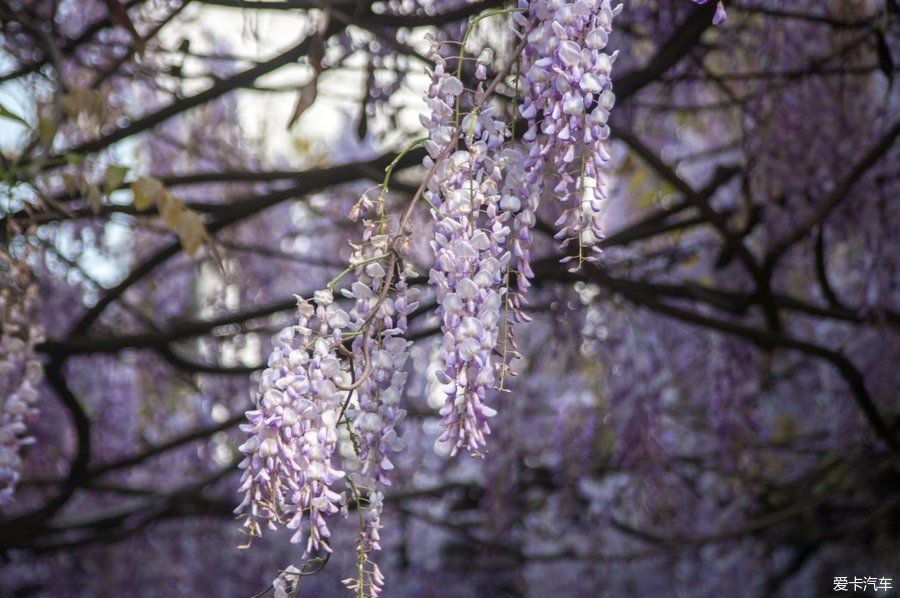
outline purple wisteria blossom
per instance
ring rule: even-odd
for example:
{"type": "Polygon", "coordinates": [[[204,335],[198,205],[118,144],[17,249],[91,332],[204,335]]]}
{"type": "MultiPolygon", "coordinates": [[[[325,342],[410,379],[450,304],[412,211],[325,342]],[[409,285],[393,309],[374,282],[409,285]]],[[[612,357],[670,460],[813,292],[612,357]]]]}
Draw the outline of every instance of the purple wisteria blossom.
{"type": "Polygon", "coordinates": [[[832,591],[832,574],[891,575],[898,546],[900,423],[900,234],[900,104],[894,91],[900,16],[891,2],[754,1],[728,4],[730,27],[723,28],[725,0],[630,1],[616,19],[618,0],[385,0],[358,6],[292,2],[288,12],[261,2],[134,2],[122,0],[19,0],[0,4],[6,64],[0,70],[0,537],[3,595],[220,596],[522,596],[818,595],[832,591]],[[268,537],[238,554],[230,502],[239,502],[246,535],[268,537]],[[434,81],[418,72],[430,35],[436,41],[434,81]],[[189,234],[198,218],[208,236],[195,253],[189,234]],[[249,45],[223,23],[244,17],[249,45]],[[147,177],[166,191],[147,207],[147,177]]]}
{"type": "Polygon", "coordinates": [[[34,406],[39,397],[37,386],[43,376],[43,368],[35,350],[36,345],[43,340],[43,329],[34,322],[32,313],[37,295],[37,288],[25,257],[14,257],[4,250],[0,254],[0,507],[13,501],[15,490],[22,473],[21,447],[34,442],[28,433],[27,422],[37,417],[38,411],[34,406]]]}
{"type": "Polygon", "coordinates": [[[368,557],[371,552],[381,550],[380,538],[381,520],[381,515],[383,511],[383,493],[376,491],[371,491],[367,498],[367,505],[357,507],[362,509],[362,529],[357,544],[357,569],[355,577],[342,580],[345,586],[359,596],[376,596],[380,595],[385,580],[379,565],[368,557]]]}
{"type": "MultiPolygon", "coordinates": [[[[518,7],[524,12],[516,15],[526,40],[521,66],[523,81],[523,97],[520,111],[528,126],[524,136],[528,154],[523,167],[526,183],[520,194],[524,214],[516,226],[519,231],[533,224],[533,214],[542,193],[545,170],[552,167],[556,174],[552,194],[568,206],[555,224],[561,229],[555,238],[579,243],[579,260],[582,246],[592,247],[602,238],[601,215],[607,192],[607,183],[601,171],[610,158],[603,144],[610,134],[607,122],[615,100],[612,90],[611,71],[617,55],[604,53],[612,28],[613,18],[621,11],[622,5],[612,6],[610,0],[579,0],[573,4],[554,2],[529,2],[521,0],[518,7]]],[[[519,232],[521,246],[516,253],[527,255],[527,233],[519,232]]]]}
{"type": "Polygon", "coordinates": [[[306,554],[320,550],[331,551],[327,540],[330,535],[325,516],[338,512],[346,497],[331,488],[346,475],[333,461],[337,440],[337,424],[343,398],[334,381],[344,373],[333,347],[341,339],[342,327],[349,317],[333,301],[331,293],[317,293],[315,308],[303,299],[299,300],[299,324],[280,332],[278,345],[269,357],[269,367],[262,373],[257,409],[247,412],[248,422],[241,427],[250,437],[240,450],[247,456],[242,463],[244,500],[236,511],[246,515],[244,527],[251,537],[260,535],[262,521],[272,530],[289,516],[287,527],[297,530],[291,542],[301,542],[304,521],[308,519],[309,529],[306,554]]]}
{"type": "Polygon", "coordinates": [[[390,458],[404,447],[395,428],[407,413],[400,406],[400,396],[405,385],[407,375],[404,368],[407,359],[409,342],[403,338],[407,324],[407,317],[418,305],[408,287],[405,273],[399,274],[392,296],[380,299],[380,292],[386,281],[384,268],[375,261],[366,267],[367,273],[363,280],[356,280],[344,294],[356,300],[350,316],[362,326],[371,319],[379,325],[379,334],[358,336],[353,341],[355,377],[360,383],[356,390],[356,399],[347,412],[353,424],[354,438],[361,466],[359,483],[368,488],[378,485],[391,485],[387,475],[394,468],[390,458]]]}
{"type": "MultiPolygon", "coordinates": [[[[342,294],[356,300],[350,315],[361,332],[372,323],[377,333],[357,336],[353,341],[354,373],[356,398],[347,411],[353,450],[346,461],[360,461],[350,476],[358,508],[363,509],[362,524],[357,545],[357,575],[344,581],[345,585],[359,595],[378,596],[385,580],[378,566],[370,557],[370,553],[380,550],[379,533],[383,500],[382,488],[390,485],[389,474],[395,468],[391,458],[405,447],[396,427],[407,414],[399,405],[407,377],[405,369],[410,342],[405,339],[408,317],[419,306],[415,299],[417,292],[409,289],[406,278],[414,272],[405,269],[397,273],[390,296],[385,285],[391,285],[391,276],[377,260],[360,269],[357,280],[342,294]]],[[[389,250],[387,237],[380,235],[370,238],[374,226],[367,222],[367,241],[350,261],[360,263],[371,260],[365,252],[389,250]]]]}
{"type": "MultiPolygon", "coordinates": [[[[389,474],[394,467],[392,457],[404,447],[396,427],[407,413],[399,406],[407,375],[404,369],[410,344],[405,338],[409,315],[417,308],[416,291],[410,290],[406,279],[415,273],[403,264],[404,237],[384,234],[385,219],[364,219],[363,242],[354,246],[350,267],[315,294],[312,302],[298,298],[298,324],[282,331],[260,382],[257,409],[247,412],[248,422],[241,428],[251,436],[241,449],[245,454],[242,490],[246,496],[237,511],[246,515],[245,527],[249,536],[260,536],[262,522],[273,528],[286,521],[286,527],[296,530],[291,542],[299,543],[309,528],[304,559],[319,551],[332,552],[327,517],[341,512],[345,517],[351,505],[363,510],[358,547],[358,575],[345,583],[359,595],[376,596],[383,585],[383,576],[369,554],[380,549],[379,535],[383,487],[390,485],[389,474]],[[351,271],[356,280],[340,293],[354,302],[348,313],[334,297],[333,288],[351,271]]],[[[353,210],[354,220],[369,213],[375,205],[366,197],[353,210]]],[[[373,214],[383,216],[383,204],[373,214]]]]}
{"type": "Polygon", "coordinates": [[[427,99],[432,114],[422,122],[430,131],[425,166],[435,168],[426,195],[436,210],[435,238],[431,243],[436,258],[429,278],[436,292],[443,333],[438,380],[445,385],[446,401],[441,411],[444,431],[439,440],[449,443],[453,455],[461,448],[474,452],[483,447],[490,430],[487,419],[496,413],[486,404],[487,393],[494,387],[497,364],[492,354],[498,343],[504,277],[509,258],[505,246],[510,230],[499,218],[500,188],[503,178],[500,166],[500,151],[509,133],[506,125],[484,101],[483,79],[486,75],[484,68],[476,68],[477,90],[468,94],[457,77],[447,72],[447,63],[436,49],[431,53],[435,64],[427,99]],[[471,110],[462,117],[460,111],[465,102],[472,104],[471,110]]]}

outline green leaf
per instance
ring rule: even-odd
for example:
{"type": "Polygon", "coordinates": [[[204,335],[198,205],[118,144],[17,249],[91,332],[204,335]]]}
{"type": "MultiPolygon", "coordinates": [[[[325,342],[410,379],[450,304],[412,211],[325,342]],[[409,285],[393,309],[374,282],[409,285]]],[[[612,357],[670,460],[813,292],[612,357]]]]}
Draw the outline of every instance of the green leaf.
{"type": "Polygon", "coordinates": [[[193,255],[205,241],[207,237],[206,229],[201,216],[198,213],[188,209],[184,209],[181,214],[176,230],[182,245],[188,255],[193,255]]]}
{"type": "Polygon", "coordinates": [[[9,110],[4,106],[0,103],[0,117],[1,117],[15,121],[29,128],[29,124],[21,117],[17,115],[9,110]]]}
{"type": "Polygon", "coordinates": [[[57,132],[58,127],[58,123],[53,119],[45,117],[40,117],[38,123],[38,131],[41,142],[44,146],[49,148],[51,146],[57,132]]]}
{"type": "Polygon", "coordinates": [[[99,90],[80,87],[74,87],[60,99],[60,105],[64,113],[74,120],[83,115],[95,118],[102,118],[106,111],[106,100],[103,94],[99,90]]]}
{"type": "Polygon", "coordinates": [[[150,177],[141,177],[131,183],[131,187],[134,197],[133,203],[135,208],[140,211],[145,211],[151,207],[167,194],[161,182],[154,178],[150,177]]]}
{"type": "MultiPolygon", "coordinates": [[[[146,210],[155,204],[167,227],[176,233],[187,255],[193,255],[209,238],[202,216],[198,213],[188,208],[167,190],[160,181],[154,178],[143,176],[130,184],[134,195],[134,207],[140,211],[146,210]]],[[[124,177],[124,167],[109,167],[122,169],[121,177],[124,177]]]]}
{"type": "Polygon", "coordinates": [[[81,103],[79,94],[69,93],[62,96],[60,100],[60,105],[64,113],[68,116],[73,119],[77,118],[81,109],[81,103]]]}
{"type": "Polygon", "coordinates": [[[82,190],[82,194],[88,201],[94,214],[99,214],[102,204],[100,191],[97,185],[84,181],[85,184],[82,190]]]}
{"type": "Polygon", "coordinates": [[[628,193],[633,196],[638,194],[649,180],[649,174],[646,169],[640,169],[635,172],[628,184],[628,193]]]}
{"type": "Polygon", "coordinates": [[[80,193],[81,185],[81,179],[79,176],[69,173],[62,173],[62,178],[65,186],[70,196],[75,197],[80,193]]]}
{"type": "Polygon", "coordinates": [[[173,230],[177,230],[183,213],[185,210],[184,206],[175,197],[168,193],[164,193],[162,197],[158,202],[158,208],[167,226],[173,230]]]}
{"type": "Polygon", "coordinates": [[[116,165],[110,165],[107,169],[104,179],[104,191],[107,196],[119,188],[123,181],[129,169],[127,167],[116,165]]]}
{"type": "Polygon", "coordinates": [[[72,166],[79,166],[83,164],[85,160],[85,156],[74,152],[66,152],[64,156],[67,163],[72,166]]]}

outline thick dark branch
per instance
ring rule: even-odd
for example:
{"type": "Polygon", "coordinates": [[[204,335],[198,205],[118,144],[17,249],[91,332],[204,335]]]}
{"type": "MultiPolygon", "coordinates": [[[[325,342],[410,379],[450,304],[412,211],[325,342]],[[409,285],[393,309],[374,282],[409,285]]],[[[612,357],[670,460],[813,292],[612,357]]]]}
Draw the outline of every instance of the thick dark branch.
{"type": "Polygon", "coordinates": [[[97,477],[113,471],[138,465],[157,456],[195,441],[207,440],[215,433],[227,430],[244,421],[245,417],[243,412],[211,426],[197,429],[179,436],[175,437],[168,441],[154,446],[142,452],[108,463],[90,468],[86,474],[87,478],[97,477]]]}
{"type": "Polygon", "coordinates": [[[778,332],[757,329],[740,323],[717,319],[660,301],[654,296],[638,289],[633,282],[614,278],[596,265],[587,264],[580,273],[569,273],[551,259],[535,264],[534,271],[536,277],[564,280],[581,280],[595,283],[603,287],[619,293],[631,302],[666,316],[703,327],[743,338],[762,348],[785,348],[795,350],[824,360],[833,365],[848,385],[855,401],[872,429],[896,457],[900,455],[900,443],[872,400],[865,386],[864,378],[858,369],[840,352],[778,332]]]}
{"type": "Polygon", "coordinates": [[[844,308],[832,287],[828,278],[826,259],[825,242],[825,228],[823,224],[818,230],[814,251],[814,257],[817,281],[821,292],[829,305],[835,308],[844,308]]]}
{"type": "MultiPolygon", "coordinates": [[[[764,5],[757,3],[742,2],[729,4],[729,10],[736,10],[752,14],[759,14],[778,19],[788,19],[805,21],[829,26],[838,29],[851,29],[868,27],[875,23],[882,16],[880,12],[868,17],[848,21],[832,17],[826,14],[780,8],[764,5]]],[[[823,3],[823,7],[828,6],[823,3]]]]}
{"type": "MultiPolygon", "coordinates": [[[[430,26],[437,26],[459,21],[477,14],[486,9],[500,6],[504,4],[504,0],[482,0],[481,2],[466,4],[453,10],[432,15],[401,15],[379,14],[370,11],[362,18],[362,22],[368,25],[393,28],[402,27],[412,28],[430,26]]],[[[308,10],[321,8],[324,3],[319,1],[312,0],[287,0],[280,2],[272,2],[253,0],[200,0],[202,4],[247,10],[273,10],[277,11],[292,10],[308,10]]],[[[337,2],[329,5],[333,9],[352,16],[356,11],[358,5],[354,2],[337,2]]]]}
{"type": "Polygon", "coordinates": [[[45,369],[46,378],[69,413],[73,423],[77,440],[76,453],[70,465],[69,474],[56,495],[51,498],[42,506],[32,511],[0,523],[0,538],[13,537],[26,537],[41,526],[51,517],[63,507],[82,482],[86,474],[91,455],[91,422],[85,410],[69,387],[62,372],[65,363],[64,359],[52,359],[45,369]]]}
{"type": "MultiPolygon", "coordinates": [[[[105,69],[97,74],[91,83],[90,88],[97,88],[117,72],[125,64],[129,62],[140,49],[138,42],[134,42],[117,58],[105,69]]],[[[140,37],[140,44],[144,45],[149,41],[154,38],[186,8],[190,4],[191,0],[183,0],[181,4],[172,9],[169,13],[146,34],[140,37]]]]}
{"type": "MultiPolygon", "coordinates": [[[[712,208],[709,202],[712,193],[699,193],[689,184],[676,174],[675,170],[664,162],[632,132],[617,127],[613,129],[616,138],[622,141],[637,155],[664,179],[683,195],[688,205],[695,207],[708,222],[719,232],[727,246],[739,256],[751,274],[758,274],[759,270],[754,257],[744,245],[742,239],[730,229],[723,215],[712,208]]],[[[733,175],[735,169],[731,168],[727,172],[733,175]]]]}
{"type": "MultiPolygon", "coordinates": [[[[115,353],[128,348],[160,348],[171,343],[208,333],[219,327],[237,324],[291,310],[296,307],[296,299],[290,298],[246,311],[227,315],[211,320],[187,320],[173,324],[168,330],[102,338],[76,337],[65,340],[49,340],[39,345],[38,350],[53,355],[70,355],[94,353],[115,353]]],[[[311,296],[311,291],[304,296],[311,296]]]]}
{"type": "Polygon", "coordinates": [[[770,276],[758,263],[754,256],[745,245],[742,236],[731,229],[725,215],[715,210],[710,203],[711,194],[698,193],[671,168],[667,165],[649,148],[644,145],[637,136],[627,131],[616,129],[616,136],[624,142],[659,174],[683,194],[687,203],[696,208],[702,217],[708,221],[721,237],[727,249],[739,258],[755,283],[757,295],[762,298],[762,305],[768,326],[775,331],[780,330],[781,324],[771,291],[770,276]]]}
{"type": "Polygon", "coordinates": [[[233,507],[222,501],[215,501],[204,497],[204,491],[221,479],[235,470],[239,460],[235,459],[233,463],[192,482],[180,486],[170,491],[156,493],[136,503],[97,516],[79,517],[61,521],[55,521],[40,529],[38,533],[0,537],[4,546],[45,551],[55,535],[60,547],[70,548],[97,540],[89,532],[99,532],[102,537],[120,538],[125,537],[162,518],[181,515],[217,514],[222,515],[231,514],[233,507]],[[40,540],[50,535],[51,540],[40,540]]]}
{"type": "MultiPolygon", "coordinates": [[[[96,22],[89,26],[79,35],[75,38],[64,43],[58,52],[64,56],[69,56],[79,47],[91,41],[94,36],[101,31],[114,25],[110,19],[107,17],[96,22]]],[[[0,83],[15,79],[35,72],[50,62],[50,56],[43,56],[39,60],[20,67],[6,74],[0,75],[0,83]]],[[[123,6],[127,9],[142,3],[145,0],[131,0],[124,2],[123,6]]]]}
{"type": "Polygon", "coordinates": [[[843,201],[854,186],[891,148],[900,133],[900,120],[888,130],[883,138],[868,150],[826,199],[816,212],[811,214],[800,223],[791,234],[775,243],[769,251],[765,259],[764,268],[769,271],[773,270],[779,257],[795,244],[808,237],[812,230],[824,221],[835,207],[843,201]]]}
{"type": "Polygon", "coordinates": [[[248,376],[254,372],[259,370],[264,364],[253,366],[222,366],[203,363],[191,360],[178,355],[170,346],[167,345],[157,348],[157,352],[171,365],[181,371],[192,374],[209,374],[239,376],[248,376]]]}
{"type": "Polygon", "coordinates": [[[633,95],[638,91],[658,79],[692,50],[698,43],[703,33],[711,26],[716,8],[716,2],[707,2],[707,4],[695,6],[685,21],[669,39],[665,41],[647,65],[640,70],[623,75],[615,81],[615,88],[617,96],[627,97],[633,95]]]}

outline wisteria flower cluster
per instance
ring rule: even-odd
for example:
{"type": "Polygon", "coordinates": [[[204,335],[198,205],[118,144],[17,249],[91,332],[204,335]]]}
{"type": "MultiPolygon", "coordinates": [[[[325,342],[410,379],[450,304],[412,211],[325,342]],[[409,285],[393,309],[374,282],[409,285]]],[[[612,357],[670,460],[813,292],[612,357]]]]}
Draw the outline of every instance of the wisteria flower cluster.
{"type": "MultiPolygon", "coordinates": [[[[271,530],[283,525],[296,531],[291,541],[300,544],[306,534],[305,559],[332,552],[327,516],[339,513],[346,516],[351,508],[362,509],[358,557],[358,575],[345,581],[348,588],[360,595],[377,596],[384,578],[369,553],[380,550],[379,535],[383,487],[390,485],[389,474],[393,467],[392,457],[404,447],[396,427],[406,414],[399,405],[406,378],[404,369],[410,343],[404,338],[410,314],[418,307],[415,290],[410,289],[406,278],[414,274],[402,261],[407,247],[402,235],[387,235],[383,208],[364,196],[353,211],[355,218],[374,212],[378,219],[365,219],[363,242],[354,248],[350,266],[309,301],[298,296],[298,323],[281,331],[260,382],[256,408],[247,413],[248,422],[241,427],[250,437],[239,449],[244,453],[242,487],[245,498],[235,511],[245,516],[244,529],[250,538],[260,536],[263,524],[271,530]],[[347,274],[354,274],[356,280],[336,298],[333,290],[347,274]]],[[[275,582],[283,585],[291,581],[283,576],[275,582]]]]}
{"type": "Polygon", "coordinates": [[[394,455],[403,448],[398,427],[406,412],[399,405],[406,379],[408,318],[418,306],[407,281],[412,274],[406,265],[410,215],[418,200],[427,203],[435,223],[430,245],[435,257],[428,279],[436,298],[443,336],[436,378],[445,394],[440,441],[447,444],[451,456],[462,450],[478,455],[484,450],[494,410],[489,397],[508,370],[507,358],[515,354],[512,323],[528,319],[521,310],[528,284],[530,244],[547,168],[553,166],[558,181],[552,191],[565,205],[559,238],[591,247],[601,238],[600,215],[607,188],[600,171],[609,159],[602,142],[610,135],[607,121],[614,102],[610,74],[615,55],[603,53],[616,13],[609,0],[521,3],[518,16],[523,52],[488,80],[494,53],[486,48],[474,59],[465,55],[466,35],[459,47],[432,39],[431,80],[426,99],[428,114],[422,117],[427,175],[392,235],[384,203],[390,171],[376,201],[365,194],[351,211],[351,218],[364,222],[363,242],[354,248],[349,267],[309,301],[298,297],[298,324],[283,331],[261,378],[256,408],[246,415],[241,506],[245,530],[252,537],[281,524],[297,530],[292,541],[298,544],[306,536],[305,559],[330,552],[327,516],[359,509],[358,572],[344,584],[359,596],[378,594],[385,580],[369,554],[379,549],[383,488],[389,485],[394,455]],[[528,123],[523,146],[513,142],[508,119],[491,104],[491,95],[517,63],[523,83],[521,113],[528,123]],[[335,298],[335,290],[349,273],[355,277],[335,298]]]}
{"type": "Polygon", "coordinates": [[[28,433],[27,423],[39,415],[35,405],[39,397],[37,386],[43,376],[43,367],[36,354],[35,346],[44,340],[43,329],[31,318],[37,294],[37,287],[25,257],[13,256],[4,250],[0,254],[0,507],[9,504],[13,499],[16,487],[21,475],[21,448],[34,442],[28,433]]]}
{"type": "Polygon", "coordinates": [[[607,192],[606,180],[601,172],[610,158],[603,142],[610,136],[608,121],[615,99],[612,89],[611,72],[618,52],[604,53],[612,28],[613,18],[621,11],[622,5],[613,7],[609,0],[579,0],[573,3],[550,1],[531,2],[520,0],[519,5],[523,12],[517,15],[527,42],[522,56],[523,98],[521,113],[528,126],[524,136],[528,154],[523,166],[527,184],[521,188],[522,202],[528,212],[517,228],[526,228],[533,220],[533,213],[543,192],[545,169],[553,168],[557,177],[552,194],[569,206],[556,223],[560,228],[556,238],[566,241],[575,240],[579,246],[579,259],[584,259],[580,247],[594,247],[602,237],[601,216],[607,192]]]}
{"type": "Polygon", "coordinates": [[[436,291],[444,336],[441,351],[442,366],[438,372],[438,380],[446,386],[446,403],[442,409],[444,432],[440,440],[450,443],[452,455],[462,448],[474,452],[485,444],[484,436],[490,431],[487,421],[496,412],[486,405],[487,394],[494,384],[495,365],[492,354],[497,344],[501,316],[502,284],[510,254],[504,249],[510,230],[499,218],[502,175],[498,154],[509,134],[505,122],[495,116],[492,107],[483,106],[485,69],[477,68],[478,89],[472,95],[476,107],[460,120],[458,107],[464,98],[463,85],[457,77],[447,72],[446,64],[436,48],[432,53],[435,66],[427,99],[432,115],[422,123],[430,130],[426,166],[436,166],[433,176],[429,179],[427,195],[436,211],[435,239],[431,242],[436,258],[429,278],[436,291]]]}
{"type": "MultiPolygon", "coordinates": [[[[292,541],[300,542],[303,517],[308,514],[310,529],[307,551],[317,550],[329,534],[323,515],[336,512],[343,498],[331,489],[334,482],[344,477],[344,472],[335,468],[332,459],[337,440],[336,422],[343,398],[332,379],[343,373],[329,341],[329,322],[335,322],[336,310],[328,308],[334,304],[324,297],[320,297],[316,308],[304,301],[299,305],[300,325],[282,330],[277,346],[269,358],[269,367],[263,372],[257,409],[247,413],[249,422],[241,428],[251,436],[240,448],[247,456],[240,466],[245,470],[241,489],[246,495],[238,510],[250,509],[244,525],[251,537],[260,535],[260,522],[273,529],[287,518],[287,525],[298,530],[292,541]],[[314,312],[321,320],[315,331],[307,326],[314,312]],[[326,338],[316,338],[315,334],[324,334],[326,338]]],[[[340,338],[341,329],[337,328],[330,336],[340,338]]]]}

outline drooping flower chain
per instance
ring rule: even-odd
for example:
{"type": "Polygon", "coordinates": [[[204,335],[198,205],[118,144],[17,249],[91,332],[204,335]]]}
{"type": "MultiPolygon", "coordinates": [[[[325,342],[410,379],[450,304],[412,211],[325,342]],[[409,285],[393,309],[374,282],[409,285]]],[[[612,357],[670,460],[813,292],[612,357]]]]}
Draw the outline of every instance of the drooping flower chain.
{"type": "MultiPolygon", "coordinates": [[[[317,292],[312,303],[298,297],[298,325],[283,330],[260,382],[258,409],[247,413],[254,426],[244,425],[253,434],[243,449],[246,454],[269,459],[264,465],[285,475],[293,468],[279,465],[299,457],[307,468],[312,467],[315,471],[306,477],[310,480],[341,479],[342,471],[328,471],[327,460],[333,452],[336,437],[330,433],[314,440],[309,424],[315,420],[331,432],[337,429],[337,416],[348,412],[365,424],[364,412],[380,417],[385,414],[395,423],[403,414],[382,409],[380,398],[375,402],[373,388],[383,382],[385,369],[402,364],[405,359],[406,341],[396,342],[403,331],[406,315],[417,305],[406,297],[406,282],[402,277],[396,285],[399,289],[393,298],[385,298],[376,309],[375,318],[390,323],[390,328],[379,329],[377,338],[363,333],[362,326],[370,315],[362,306],[372,307],[373,289],[360,282],[355,283],[347,295],[357,298],[357,306],[349,314],[340,307],[329,290],[317,292]],[[352,344],[359,359],[353,373],[360,375],[363,369],[372,369],[354,390],[365,394],[358,409],[346,409],[348,385],[353,378],[343,347],[346,339],[354,339],[352,344]],[[324,453],[318,449],[298,453],[281,447],[295,444],[298,439],[306,444],[323,446],[324,453]],[[403,311],[394,326],[395,313],[394,300],[401,304],[403,311]],[[369,409],[370,402],[380,410],[369,409]]],[[[379,446],[380,440],[364,435],[360,440],[374,448],[379,446]]],[[[389,469],[389,462],[380,458],[377,468],[389,469]]],[[[377,278],[369,282],[377,290],[383,282],[377,278]]],[[[396,383],[387,387],[395,391],[402,380],[399,376],[396,383]]],[[[390,407],[397,404],[389,400],[390,407]]]]}
{"type": "Polygon", "coordinates": [[[244,526],[250,537],[260,536],[260,521],[273,530],[280,523],[297,530],[291,542],[301,541],[304,517],[308,516],[310,530],[306,549],[307,555],[321,548],[329,552],[327,540],[330,534],[324,516],[338,511],[346,498],[333,490],[332,485],[346,474],[333,464],[333,456],[338,438],[337,425],[344,395],[338,389],[333,380],[346,377],[335,347],[340,345],[347,314],[333,303],[330,292],[317,295],[315,308],[303,299],[299,300],[299,324],[282,331],[261,379],[256,409],[247,413],[248,422],[241,427],[250,437],[239,449],[247,456],[239,466],[244,469],[241,490],[246,495],[236,511],[247,515],[244,526]]]}
{"type": "Polygon", "coordinates": [[[435,47],[431,55],[435,63],[427,99],[432,114],[423,122],[430,132],[426,166],[438,165],[428,184],[426,195],[439,212],[432,246],[436,259],[429,276],[436,293],[443,333],[438,380],[446,386],[446,402],[441,411],[444,432],[439,440],[449,443],[451,455],[461,449],[476,451],[485,445],[484,436],[491,431],[486,420],[496,412],[486,405],[487,393],[494,387],[497,364],[492,354],[498,343],[504,276],[509,257],[505,250],[509,229],[499,218],[500,186],[503,179],[498,155],[508,135],[506,124],[495,116],[492,107],[484,105],[482,81],[486,74],[484,69],[476,68],[479,89],[467,93],[458,78],[447,72],[446,63],[435,47]],[[467,101],[473,108],[461,119],[460,108],[467,101]]]}
{"type": "MultiPolygon", "coordinates": [[[[582,0],[572,3],[549,0],[531,2],[520,0],[518,5],[524,12],[516,16],[527,39],[522,58],[523,99],[520,111],[528,126],[523,138],[528,149],[528,156],[523,166],[527,185],[522,190],[523,216],[517,227],[522,238],[528,237],[521,229],[533,222],[533,211],[538,203],[546,167],[554,167],[556,176],[552,194],[569,205],[556,223],[560,229],[556,237],[566,242],[578,241],[580,259],[584,259],[580,247],[593,247],[603,237],[600,221],[607,185],[601,170],[610,158],[602,142],[609,137],[608,117],[615,100],[610,75],[617,53],[610,55],[602,51],[612,30],[612,20],[621,10],[622,4],[612,8],[610,0],[582,0]]],[[[521,268],[527,272],[527,246],[519,249],[521,268]]]]}
{"type": "MultiPolygon", "coordinates": [[[[354,265],[308,301],[298,298],[298,324],[282,331],[260,383],[256,409],[246,413],[249,421],[241,427],[250,437],[240,449],[246,456],[242,463],[244,500],[236,511],[245,515],[244,529],[250,537],[259,536],[263,522],[272,530],[281,524],[296,530],[291,542],[299,543],[309,528],[304,559],[319,551],[330,552],[327,516],[348,511],[350,498],[362,512],[359,544],[359,575],[346,583],[360,595],[377,596],[384,581],[380,571],[367,555],[378,549],[383,486],[388,485],[393,455],[403,448],[396,426],[406,414],[398,405],[407,376],[402,370],[408,356],[407,319],[418,306],[406,280],[411,273],[402,264],[403,239],[378,233],[376,222],[365,221],[364,242],[356,247],[350,261],[354,265]],[[341,294],[355,301],[349,313],[336,302],[331,288],[351,271],[357,280],[341,294]],[[348,431],[354,455],[337,454],[343,428],[348,431]],[[343,481],[344,492],[335,487],[343,481]]],[[[356,213],[373,206],[367,201],[356,213]]]]}
{"type": "MultiPolygon", "coordinates": [[[[354,489],[363,488],[367,490],[365,505],[356,505],[362,510],[360,535],[357,544],[357,576],[343,580],[346,587],[360,596],[378,596],[383,585],[384,578],[377,563],[368,558],[371,552],[380,550],[380,523],[383,506],[382,487],[390,485],[389,473],[394,467],[391,457],[405,448],[396,427],[407,413],[399,405],[407,376],[404,370],[410,343],[405,339],[408,317],[419,306],[415,299],[416,293],[408,288],[407,276],[413,274],[399,265],[391,296],[382,293],[391,278],[379,262],[372,262],[359,274],[359,278],[344,295],[356,300],[350,315],[357,322],[375,321],[379,328],[377,335],[359,335],[353,342],[353,356],[363,356],[363,361],[354,360],[354,376],[358,382],[356,405],[348,410],[348,416],[353,423],[355,448],[361,463],[359,472],[351,475],[354,489]]],[[[386,237],[376,236],[370,246],[376,251],[388,250],[386,237]]],[[[365,254],[356,254],[351,261],[366,262],[365,254]]],[[[367,238],[373,233],[371,223],[367,223],[367,238]]]]}
{"type": "Polygon", "coordinates": [[[0,249],[0,507],[13,501],[16,486],[20,479],[22,467],[21,448],[34,442],[28,434],[27,422],[37,417],[38,411],[34,406],[38,398],[37,386],[43,376],[43,367],[36,354],[36,345],[44,340],[43,329],[35,323],[32,314],[37,293],[37,287],[25,257],[13,257],[4,249],[0,249]]]}
{"type": "MultiPolygon", "coordinates": [[[[520,20],[527,42],[520,62],[526,84],[521,112],[528,123],[524,149],[506,146],[510,131],[487,102],[484,82],[492,56],[485,50],[475,63],[476,90],[464,89],[459,63],[454,76],[436,44],[430,55],[435,64],[427,97],[430,114],[421,120],[428,132],[425,195],[435,217],[434,262],[429,278],[435,289],[443,332],[438,379],[446,389],[441,440],[450,444],[451,455],[462,449],[477,453],[485,444],[489,418],[496,413],[485,402],[505,361],[496,359],[503,305],[512,309],[502,341],[511,339],[509,321],[526,319],[520,308],[521,295],[528,287],[531,235],[547,165],[555,165],[559,180],[554,190],[564,202],[579,194],[580,199],[562,215],[560,237],[591,246],[600,238],[599,213],[606,186],[598,171],[608,159],[602,143],[609,133],[606,121],[614,100],[608,75],[615,57],[602,53],[615,13],[608,0],[570,4],[521,2],[526,13],[520,20]],[[508,301],[510,272],[515,272],[519,288],[508,301]]],[[[380,548],[381,487],[388,485],[393,455],[403,447],[395,428],[405,414],[398,404],[407,376],[402,370],[407,359],[406,319],[417,306],[408,289],[398,238],[385,235],[384,192],[376,205],[381,227],[367,220],[364,243],[356,248],[350,264],[357,280],[341,293],[355,303],[348,314],[335,303],[330,289],[316,293],[314,304],[300,300],[298,325],[283,332],[261,381],[257,409],[249,412],[242,489],[246,496],[238,510],[247,516],[245,526],[250,536],[259,535],[261,522],[272,528],[283,522],[298,531],[291,541],[299,542],[308,523],[307,557],[319,549],[330,553],[326,515],[348,511],[347,488],[360,511],[361,531],[358,543],[358,574],[344,583],[358,595],[378,595],[384,579],[368,554],[380,548]],[[348,430],[355,456],[335,454],[343,426],[348,430]],[[343,481],[344,493],[334,488],[343,481]]],[[[364,197],[351,213],[355,219],[372,208],[372,199],[364,197]]]]}

